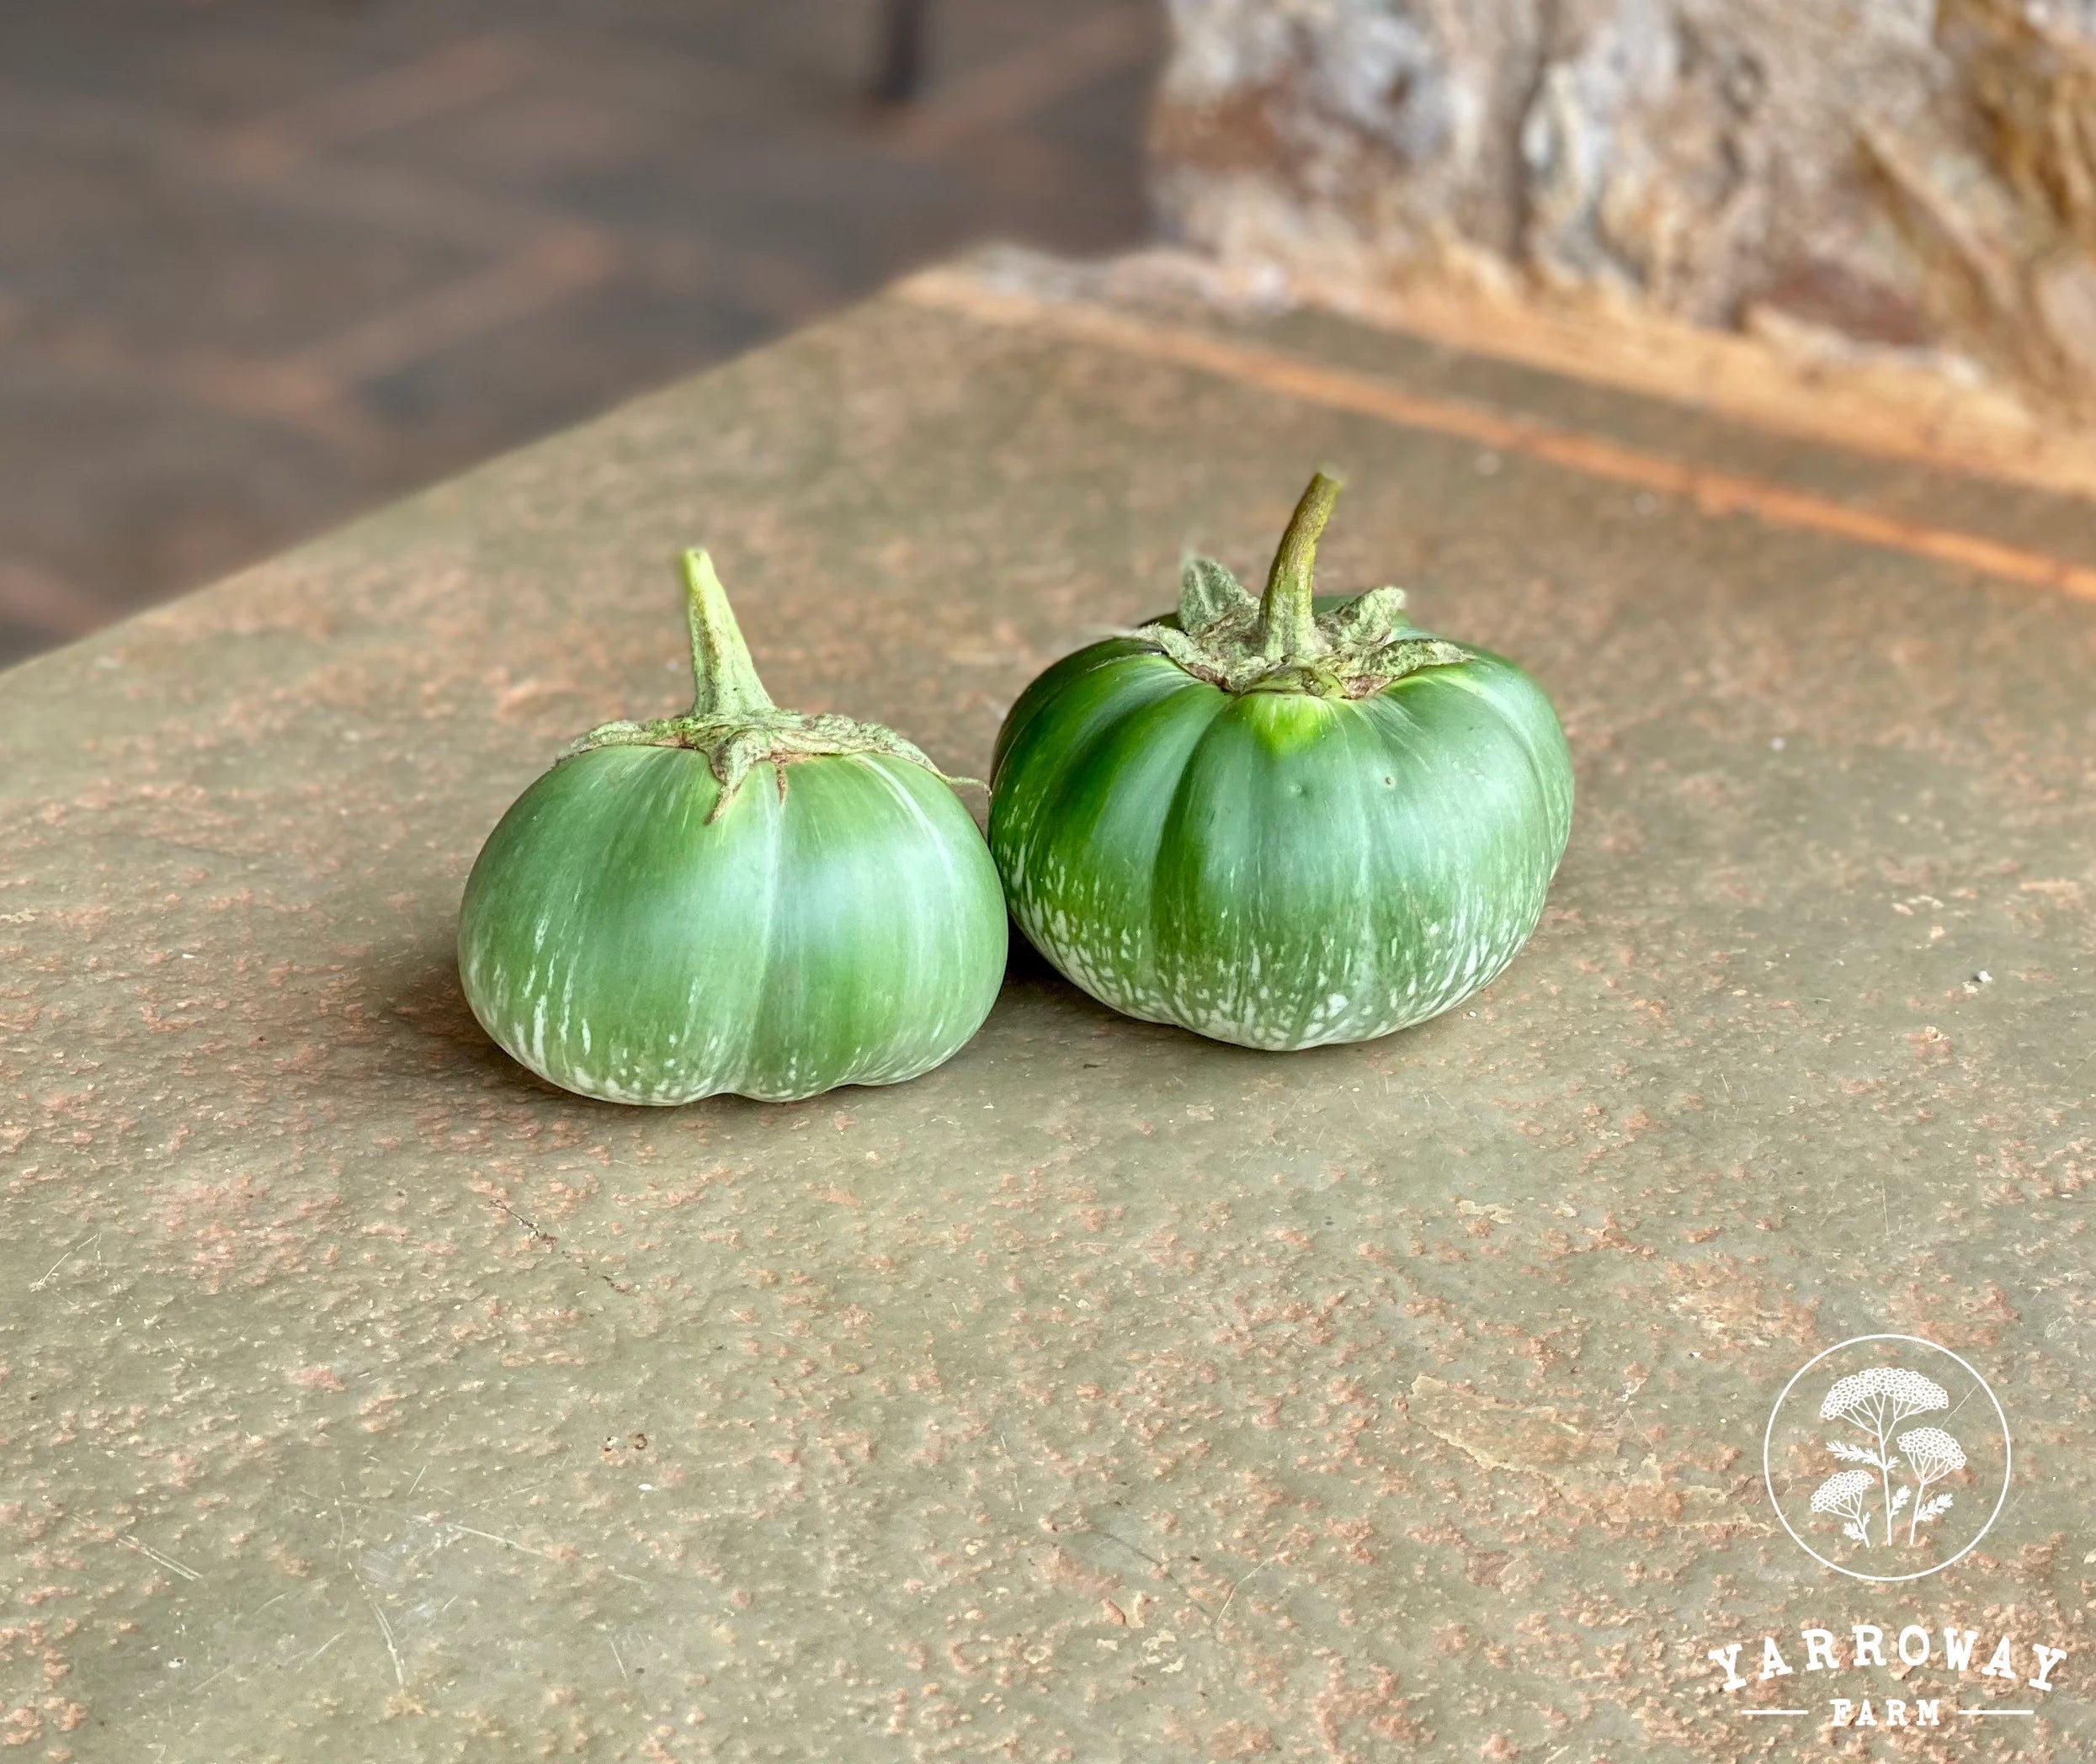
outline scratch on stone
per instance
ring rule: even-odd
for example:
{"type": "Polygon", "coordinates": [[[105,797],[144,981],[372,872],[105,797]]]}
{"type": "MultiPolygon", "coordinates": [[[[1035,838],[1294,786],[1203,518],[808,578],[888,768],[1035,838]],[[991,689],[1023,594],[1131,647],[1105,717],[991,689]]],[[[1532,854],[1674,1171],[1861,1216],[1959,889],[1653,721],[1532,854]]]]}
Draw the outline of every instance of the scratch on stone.
{"type": "Polygon", "coordinates": [[[146,1544],[134,1536],[124,1534],[117,1540],[145,1555],[163,1567],[189,1581],[198,1581],[204,1577],[199,1572],[181,1563],[146,1544]]]}
{"type": "Polygon", "coordinates": [[[441,1521],[448,1530],[497,1543],[550,1560],[561,1560],[561,1557],[552,1552],[524,1544],[518,1540],[449,1521],[441,1521]]]}
{"type": "Polygon", "coordinates": [[[1468,1456],[1485,1469],[1536,1474],[1567,1499],[1609,1524],[1635,1525],[1658,1521],[1765,1532],[1772,1528],[1754,1518],[1721,1488],[1670,1483],[1656,1457],[1647,1455],[1634,1471],[1623,1465],[1618,1443],[1606,1432],[1588,1429],[1553,1407],[1512,1404],[1423,1375],[1414,1379],[1407,1406],[1413,1423],[1468,1456]]]}
{"type": "Polygon", "coordinates": [[[1211,1627],[1218,1627],[1232,1605],[1239,1591],[1276,1558],[1277,1552],[1264,1558],[1233,1583],[1221,1604],[1218,1608],[1212,1621],[1211,1627]]]}
{"type": "Polygon", "coordinates": [[[101,1234],[98,1230],[89,1237],[83,1237],[70,1246],[44,1274],[29,1286],[29,1290],[33,1293],[43,1290],[51,1278],[77,1251],[91,1242],[98,1244],[101,1234]]]}
{"type": "Polygon", "coordinates": [[[378,1623],[400,1688],[405,1689],[404,1669],[391,1626],[370,1590],[359,1577],[359,1583],[378,1623]]]}

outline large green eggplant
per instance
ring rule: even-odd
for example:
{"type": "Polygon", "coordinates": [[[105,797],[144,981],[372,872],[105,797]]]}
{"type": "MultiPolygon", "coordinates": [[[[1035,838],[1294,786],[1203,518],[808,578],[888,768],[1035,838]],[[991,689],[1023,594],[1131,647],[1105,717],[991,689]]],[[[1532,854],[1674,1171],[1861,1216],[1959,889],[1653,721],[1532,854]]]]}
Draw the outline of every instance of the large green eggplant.
{"type": "Polygon", "coordinates": [[[939,1065],[970,1039],[995,1002],[1006,963],[1008,925],[995,871],[976,824],[927,757],[891,731],[835,716],[779,711],[763,690],[706,554],[693,552],[685,566],[697,692],[691,714],[660,721],[611,723],[583,737],[514,804],[489,837],[467,881],[458,950],[464,991],[483,1028],[518,1061],[563,1088],[610,1102],[674,1105],[721,1092],[776,1101],[802,1097],[842,1085],[896,1083],[939,1065]]]}
{"type": "Polygon", "coordinates": [[[1319,473],[1300,503],[1258,600],[1211,559],[1188,562],[1178,614],[1067,656],[1032,683],[1004,722],[993,766],[990,841],[1013,915],[1027,936],[1068,979],[1115,1010],[1256,1049],[1290,1049],[1375,1038],[1433,1017],[1472,995],[1506,967],[1535,927],[1569,835],[1574,784],[1558,718],[1540,688],[1509,661],[1418,631],[1393,587],[1343,600],[1312,597],[1314,548],[1339,486],[1319,473]]]}

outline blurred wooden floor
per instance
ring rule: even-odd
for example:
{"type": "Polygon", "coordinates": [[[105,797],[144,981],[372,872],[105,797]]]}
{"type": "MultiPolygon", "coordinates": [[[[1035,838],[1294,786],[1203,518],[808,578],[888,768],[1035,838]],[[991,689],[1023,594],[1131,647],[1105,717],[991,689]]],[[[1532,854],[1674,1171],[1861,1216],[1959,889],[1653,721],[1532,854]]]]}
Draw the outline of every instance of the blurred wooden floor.
{"type": "Polygon", "coordinates": [[[945,0],[922,100],[905,119],[879,113],[864,98],[876,40],[873,0],[511,0],[501,6],[458,0],[71,1],[0,12],[0,666],[73,637],[135,607],[223,574],[359,510],[776,334],[974,238],[1003,235],[1076,253],[1116,249],[1143,235],[1139,143],[1161,27],[1139,0],[945,0]]]}

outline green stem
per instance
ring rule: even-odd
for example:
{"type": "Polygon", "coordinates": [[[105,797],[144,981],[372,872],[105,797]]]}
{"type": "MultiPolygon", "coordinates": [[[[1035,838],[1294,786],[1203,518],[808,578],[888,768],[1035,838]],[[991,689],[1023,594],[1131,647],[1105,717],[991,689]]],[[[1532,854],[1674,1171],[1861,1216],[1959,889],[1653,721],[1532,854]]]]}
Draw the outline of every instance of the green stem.
{"type": "Polygon", "coordinates": [[[1295,509],[1274,560],[1262,599],[1262,654],[1275,660],[1314,656],[1324,649],[1314,623],[1313,573],[1317,545],[1343,485],[1321,470],[1315,474],[1295,509]]]}
{"type": "Polygon", "coordinates": [[[695,688],[691,716],[702,720],[744,720],[769,715],[776,709],[757,672],[735,617],[708,553],[701,549],[686,551],[684,561],[695,688]]]}

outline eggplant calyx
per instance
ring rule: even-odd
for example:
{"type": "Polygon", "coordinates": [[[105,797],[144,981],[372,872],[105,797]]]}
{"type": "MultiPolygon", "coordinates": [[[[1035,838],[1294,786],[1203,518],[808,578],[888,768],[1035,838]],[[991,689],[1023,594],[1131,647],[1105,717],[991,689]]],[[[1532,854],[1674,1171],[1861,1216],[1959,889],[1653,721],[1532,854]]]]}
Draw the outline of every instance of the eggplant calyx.
{"type": "Polygon", "coordinates": [[[885,753],[918,764],[951,786],[980,785],[977,780],[946,775],[922,750],[890,728],[829,713],[807,714],[779,709],[763,688],[709,555],[701,549],[686,551],[683,561],[694,678],[692,709],[680,716],[641,720],[621,720],[599,725],[574,741],[560,754],[556,764],[604,747],[639,746],[683,748],[703,754],[721,789],[707,820],[721,817],[755,765],[773,763],[782,798],[787,788],[786,767],[794,762],[821,757],[885,753]]]}
{"type": "Polygon", "coordinates": [[[1314,609],[1313,576],[1316,545],[1341,486],[1337,480],[1318,471],[1301,499],[1277,551],[1263,597],[1255,598],[1223,565],[1210,558],[1190,556],[1183,566],[1178,612],[1135,630],[1133,636],[1156,647],[1189,673],[1230,693],[1293,692],[1333,699],[1364,699],[1424,667],[1453,665],[1471,659],[1469,651],[1416,629],[1406,616],[1404,592],[1394,587],[1376,587],[1326,613],[1314,609]]]}

